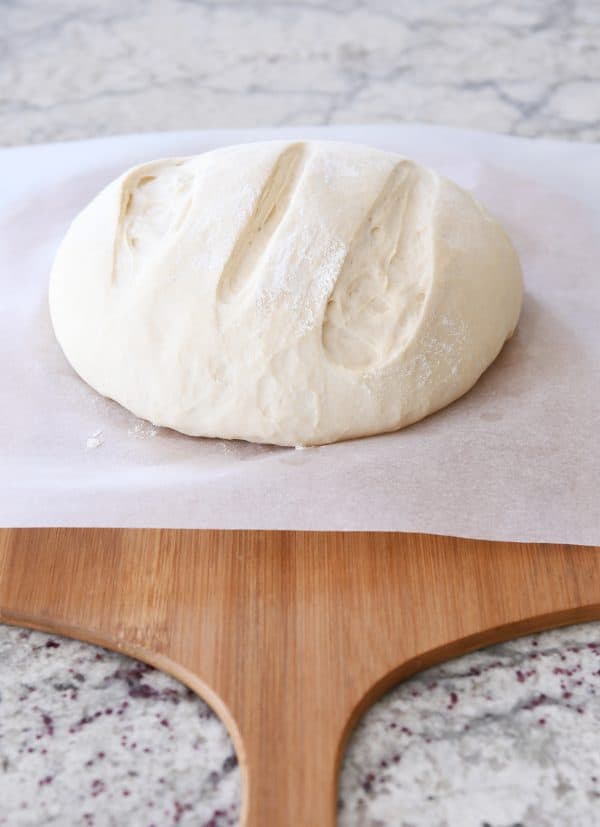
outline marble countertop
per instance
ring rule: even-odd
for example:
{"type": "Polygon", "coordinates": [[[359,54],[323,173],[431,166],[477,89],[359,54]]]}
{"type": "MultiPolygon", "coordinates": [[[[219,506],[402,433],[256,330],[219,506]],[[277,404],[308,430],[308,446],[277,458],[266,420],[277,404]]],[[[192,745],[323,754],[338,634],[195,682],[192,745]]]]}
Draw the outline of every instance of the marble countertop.
{"type": "Polygon", "coordinates": [[[600,75],[600,5],[586,0],[431,0],[421,3],[405,0],[102,0],[0,0],[2,23],[0,31],[0,142],[22,144],[123,133],[191,128],[418,121],[487,129],[519,135],[599,140],[598,82],[600,75]]]}
{"type": "MultiPolygon", "coordinates": [[[[128,0],[0,0],[0,144],[22,144],[128,132],[221,126],[286,125],[418,120],[535,136],[595,141],[600,138],[600,5],[582,0],[430,0],[426,4],[405,0],[128,0]]],[[[600,756],[595,739],[600,716],[600,624],[590,624],[497,646],[434,668],[397,687],[369,711],[351,740],[340,776],[340,827],[586,827],[600,823],[600,756]]],[[[0,626],[0,825],[96,825],[224,827],[238,823],[241,773],[225,729],[207,706],[171,678],[113,652],[38,633],[0,626]]]]}

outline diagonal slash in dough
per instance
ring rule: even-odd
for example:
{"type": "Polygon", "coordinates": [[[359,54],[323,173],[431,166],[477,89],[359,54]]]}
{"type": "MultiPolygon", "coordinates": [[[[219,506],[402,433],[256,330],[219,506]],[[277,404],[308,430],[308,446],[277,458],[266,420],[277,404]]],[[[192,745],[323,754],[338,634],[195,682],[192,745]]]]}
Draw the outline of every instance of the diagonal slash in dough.
{"type": "Polygon", "coordinates": [[[306,151],[302,144],[292,144],[281,153],[263,187],[252,214],[236,241],[221,274],[217,289],[217,294],[219,301],[226,303],[231,301],[249,281],[282,220],[292,199],[300,178],[306,151]]]}
{"type": "Polygon", "coordinates": [[[436,186],[432,175],[424,176],[410,161],[401,161],[395,166],[355,234],[326,308],[322,331],[323,347],[330,360],[349,369],[380,369],[406,346],[419,322],[424,302],[430,286],[433,266],[430,233],[426,230],[436,186]]]}

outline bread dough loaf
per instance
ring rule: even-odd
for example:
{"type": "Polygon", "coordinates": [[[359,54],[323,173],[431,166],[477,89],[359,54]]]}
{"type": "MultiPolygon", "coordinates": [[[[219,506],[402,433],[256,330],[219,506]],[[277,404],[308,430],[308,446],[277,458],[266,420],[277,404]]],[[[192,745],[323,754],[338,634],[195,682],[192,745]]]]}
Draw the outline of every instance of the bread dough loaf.
{"type": "Polygon", "coordinates": [[[315,445],[402,428],[462,396],[492,362],[517,325],[522,299],[522,280],[517,256],[502,228],[470,194],[431,171],[397,155],[357,145],[328,142],[267,142],[228,147],[190,158],[162,160],[134,167],[108,186],[74,220],[56,256],[50,283],[50,309],[55,332],[68,360],[85,381],[138,416],[191,435],[233,438],[283,445],[315,445]]]}

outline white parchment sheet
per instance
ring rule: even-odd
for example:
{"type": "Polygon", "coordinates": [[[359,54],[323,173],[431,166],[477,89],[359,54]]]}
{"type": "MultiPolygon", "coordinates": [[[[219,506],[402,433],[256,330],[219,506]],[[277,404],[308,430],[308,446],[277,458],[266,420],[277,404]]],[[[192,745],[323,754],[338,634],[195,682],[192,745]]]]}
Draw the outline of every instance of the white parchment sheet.
{"type": "Polygon", "coordinates": [[[525,140],[443,128],[403,126],[222,131],[120,137],[86,142],[0,150],[0,525],[5,526],[124,526],[319,529],[418,531],[484,538],[600,544],[600,146],[525,140]],[[108,182],[131,164],[163,156],[192,154],[230,143],[284,137],[306,137],[355,141],[393,150],[432,166],[470,190],[504,223],[520,254],[527,290],[518,333],[470,393],[444,410],[398,433],[317,448],[298,450],[186,437],[141,421],[84,384],[70,368],[53,336],[47,306],[47,280],[54,252],[72,217],[108,182]]]}

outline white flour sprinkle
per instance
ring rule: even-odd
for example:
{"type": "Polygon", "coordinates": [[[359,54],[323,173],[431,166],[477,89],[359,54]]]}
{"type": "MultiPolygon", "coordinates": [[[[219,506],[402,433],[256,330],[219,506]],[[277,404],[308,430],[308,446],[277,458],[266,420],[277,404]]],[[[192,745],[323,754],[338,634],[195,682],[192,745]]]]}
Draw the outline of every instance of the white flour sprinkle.
{"type": "Polygon", "coordinates": [[[154,437],[160,428],[144,420],[140,420],[135,423],[133,427],[128,430],[128,434],[145,439],[154,437]]]}
{"type": "Polygon", "coordinates": [[[99,447],[104,444],[104,436],[102,430],[96,430],[86,441],[86,450],[90,450],[95,449],[99,447]]]}
{"type": "Polygon", "coordinates": [[[267,282],[257,296],[256,303],[257,313],[265,320],[279,306],[291,311],[298,320],[300,331],[305,332],[313,328],[319,319],[324,305],[335,284],[347,253],[347,248],[340,240],[332,236],[324,238],[321,229],[306,227],[290,236],[289,241],[276,264],[270,263],[267,282]]]}

